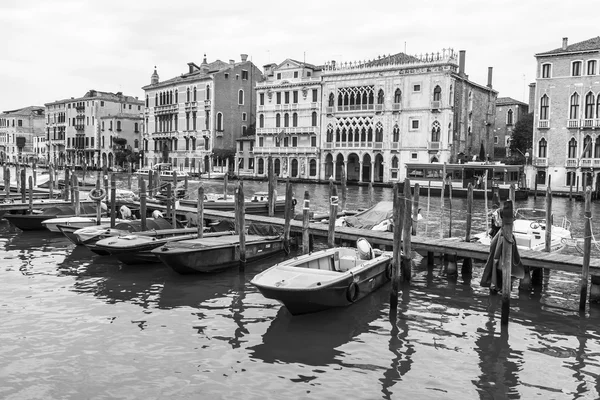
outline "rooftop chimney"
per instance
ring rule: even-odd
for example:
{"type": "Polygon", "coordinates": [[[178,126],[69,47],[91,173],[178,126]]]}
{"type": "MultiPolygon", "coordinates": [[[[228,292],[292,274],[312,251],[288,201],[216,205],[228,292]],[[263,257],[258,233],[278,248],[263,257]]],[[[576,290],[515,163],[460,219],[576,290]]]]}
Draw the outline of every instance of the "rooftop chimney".
{"type": "Polygon", "coordinates": [[[459,74],[460,76],[464,76],[465,74],[465,57],[466,51],[464,50],[460,50],[459,53],[459,74]]]}
{"type": "Polygon", "coordinates": [[[562,42],[562,50],[566,50],[568,45],[568,37],[563,37],[562,42]]]}
{"type": "Polygon", "coordinates": [[[247,60],[248,55],[246,54],[241,54],[241,60],[242,62],[246,62],[247,60]]]}
{"type": "Polygon", "coordinates": [[[493,88],[492,83],[493,67],[488,67],[488,78],[487,87],[491,89],[493,88]]]}
{"type": "Polygon", "coordinates": [[[230,58],[229,62],[232,66],[233,65],[235,64],[235,60],[231,59],[230,58]]]}

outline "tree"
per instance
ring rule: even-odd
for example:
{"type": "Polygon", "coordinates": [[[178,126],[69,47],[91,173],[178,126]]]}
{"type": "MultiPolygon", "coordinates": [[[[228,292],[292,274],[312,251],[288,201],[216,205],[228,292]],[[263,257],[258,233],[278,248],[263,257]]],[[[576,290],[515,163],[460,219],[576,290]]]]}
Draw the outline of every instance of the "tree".
{"type": "Polygon", "coordinates": [[[526,164],[525,152],[531,151],[533,142],[533,113],[529,113],[519,120],[515,125],[510,142],[511,158],[519,159],[521,164],[526,164]]]}

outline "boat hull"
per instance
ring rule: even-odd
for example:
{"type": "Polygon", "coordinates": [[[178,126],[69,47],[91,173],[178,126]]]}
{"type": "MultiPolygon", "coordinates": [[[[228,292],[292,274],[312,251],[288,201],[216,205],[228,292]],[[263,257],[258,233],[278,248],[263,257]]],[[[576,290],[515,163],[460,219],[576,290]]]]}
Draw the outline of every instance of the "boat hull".
{"type": "MultiPolygon", "coordinates": [[[[224,211],[235,211],[235,203],[232,199],[231,201],[205,201],[203,204],[205,209],[224,211]]],[[[255,202],[249,201],[245,201],[245,212],[251,214],[268,214],[268,202],[264,201],[255,202]]],[[[275,205],[275,213],[283,213],[285,209],[285,201],[277,201],[275,205]]],[[[179,204],[191,207],[197,207],[197,201],[181,200],[179,204]]]]}
{"type": "MultiPolygon", "coordinates": [[[[47,229],[43,222],[51,219],[64,216],[60,215],[46,215],[40,214],[36,215],[26,214],[5,214],[4,217],[6,219],[13,225],[18,228],[24,231],[43,230],[47,229]]],[[[65,215],[64,217],[69,217],[69,215],[65,215]]],[[[57,227],[56,232],[59,232],[57,227]]]]}
{"type": "MultiPolygon", "coordinates": [[[[208,273],[220,271],[240,264],[239,246],[235,242],[230,245],[224,246],[206,247],[195,249],[183,249],[179,250],[173,249],[164,250],[166,246],[153,250],[160,260],[175,271],[181,274],[204,273],[208,273]]],[[[251,262],[274,255],[284,250],[283,239],[279,239],[251,241],[246,243],[245,258],[246,262],[251,262]]]]}

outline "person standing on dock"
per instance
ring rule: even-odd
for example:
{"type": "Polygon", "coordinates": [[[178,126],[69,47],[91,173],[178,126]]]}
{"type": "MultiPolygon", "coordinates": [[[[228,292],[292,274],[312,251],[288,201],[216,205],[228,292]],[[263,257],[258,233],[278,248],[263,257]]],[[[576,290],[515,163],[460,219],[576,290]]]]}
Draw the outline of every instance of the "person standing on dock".
{"type": "Polygon", "coordinates": [[[502,225],[502,220],[501,211],[498,204],[494,203],[492,206],[490,229],[490,237],[493,238],[496,236],[497,232],[501,229],[502,225]]]}

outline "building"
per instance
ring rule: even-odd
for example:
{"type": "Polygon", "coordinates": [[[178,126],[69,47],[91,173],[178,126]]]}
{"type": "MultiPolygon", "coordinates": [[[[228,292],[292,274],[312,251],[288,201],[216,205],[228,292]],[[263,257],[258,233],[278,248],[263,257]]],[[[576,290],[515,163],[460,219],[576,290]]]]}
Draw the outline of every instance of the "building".
{"type": "Polygon", "coordinates": [[[139,156],[140,148],[142,122],[142,117],[141,113],[135,115],[123,113],[118,113],[99,117],[100,119],[100,142],[99,147],[101,155],[101,166],[107,165],[110,169],[116,166],[123,167],[127,167],[130,163],[134,169],[140,167],[141,156],[139,156]]]}
{"type": "Polygon", "coordinates": [[[600,126],[600,83],[599,74],[600,48],[600,36],[577,43],[568,45],[568,38],[563,38],[561,46],[556,49],[536,54],[537,72],[535,91],[533,147],[533,161],[536,183],[543,187],[551,181],[552,191],[566,191],[577,187],[592,186],[595,190],[599,190],[600,152],[600,136],[597,131],[600,126]]]}
{"type": "Polygon", "coordinates": [[[46,144],[48,148],[48,161],[60,166],[67,165],[80,165],[84,163],[89,166],[99,168],[105,166],[110,168],[114,166],[113,162],[117,148],[112,148],[113,139],[117,137],[126,139],[129,146],[133,146],[136,137],[139,142],[142,120],[141,115],[143,102],[136,97],[127,96],[120,92],[114,93],[89,90],[84,96],[57,101],[45,104],[46,110],[46,144]],[[137,121],[130,124],[123,124],[118,130],[116,122],[124,119],[137,121]],[[106,124],[107,118],[111,121],[114,125],[106,124]]]}
{"type": "Polygon", "coordinates": [[[255,175],[264,176],[268,174],[268,158],[272,156],[274,173],[282,177],[318,180],[320,164],[320,130],[321,100],[321,68],[308,63],[287,59],[279,64],[268,64],[264,68],[265,81],[256,84],[258,123],[254,153],[256,159],[255,175]]]}
{"type": "Polygon", "coordinates": [[[509,97],[499,97],[496,101],[496,111],[493,137],[494,149],[494,159],[503,159],[510,156],[510,144],[512,133],[517,122],[530,112],[528,104],[522,102],[509,97]]]}
{"type": "Polygon", "coordinates": [[[33,137],[33,151],[35,154],[37,161],[37,163],[45,165],[48,163],[47,154],[46,137],[45,130],[44,125],[45,127],[45,120],[42,127],[42,133],[39,135],[33,137]]]}
{"type": "Polygon", "coordinates": [[[493,152],[493,134],[497,92],[492,89],[492,68],[488,69],[488,85],[484,86],[471,82],[465,72],[465,51],[458,54],[452,50],[445,50],[416,57],[400,53],[371,60],[341,63],[329,62],[321,70],[323,107],[320,121],[321,133],[319,146],[322,150],[320,157],[319,179],[327,179],[332,176],[339,181],[343,169],[348,181],[383,183],[390,183],[406,177],[406,163],[459,162],[480,158],[481,152],[487,160],[493,152]]]}
{"type": "Polygon", "coordinates": [[[144,127],[144,165],[149,166],[162,162],[170,163],[179,169],[195,172],[207,172],[217,165],[221,171],[225,168],[233,171],[237,139],[246,135],[255,135],[256,94],[253,89],[256,82],[262,80],[262,73],[247,58],[247,54],[241,54],[241,63],[231,59],[228,63],[218,60],[208,63],[205,56],[200,66],[192,62],[188,63],[188,72],[161,82],[156,69],[151,78],[151,84],[143,87],[145,92],[144,127]]]}
{"type": "Polygon", "coordinates": [[[239,176],[255,176],[254,161],[254,150],[255,136],[244,136],[237,139],[237,149],[235,157],[235,174],[239,176]]]}
{"type": "Polygon", "coordinates": [[[13,163],[21,162],[30,163],[38,161],[38,155],[35,151],[34,147],[36,138],[44,134],[44,108],[39,106],[28,106],[20,109],[5,111],[0,115],[0,161],[4,162],[13,163]]]}

